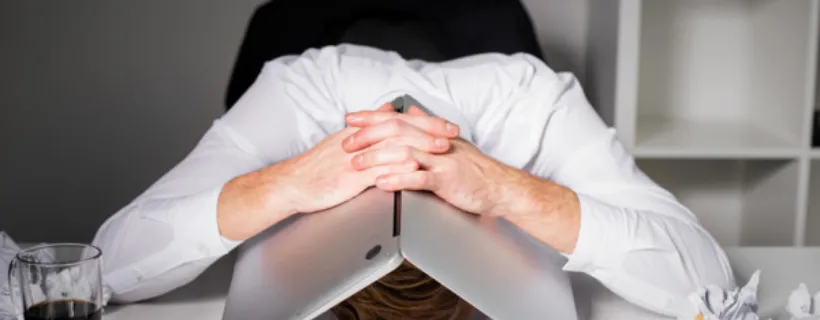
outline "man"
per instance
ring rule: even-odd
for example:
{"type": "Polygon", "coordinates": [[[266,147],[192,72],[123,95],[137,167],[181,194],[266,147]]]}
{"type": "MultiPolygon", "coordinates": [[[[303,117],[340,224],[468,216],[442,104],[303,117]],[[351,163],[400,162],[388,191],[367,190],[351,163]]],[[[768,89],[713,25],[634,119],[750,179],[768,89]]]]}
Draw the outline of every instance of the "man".
{"type": "Polygon", "coordinates": [[[689,211],[670,194],[647,178],[590,106],[573,76],[554,72],[533,56],[484,54],[441,63],[408,62],[396,54],[365,47],[341,45],[269,61],[254,84],[227,114],[217,121],[186,159],[103,225],[94,241],[106,252],[105,279],[117,301],[126,302],[155,297],[191,281],[208,266],[243,241],[297,212],[314,212],[340,204],[372,185],[386,190],[428,190],[465,211],[503,217],[542,242],[567,255],[566,271],[587,273],[633,304],[662,314],[674,315],[684,298],[699,287],[709,284],[733,288],[732,275],[725,254],[689,211]],[[438,118],[415,108],[408,114],[391,113],[387,107],[374,109],[401,94],[411,94],[438,118]]]}

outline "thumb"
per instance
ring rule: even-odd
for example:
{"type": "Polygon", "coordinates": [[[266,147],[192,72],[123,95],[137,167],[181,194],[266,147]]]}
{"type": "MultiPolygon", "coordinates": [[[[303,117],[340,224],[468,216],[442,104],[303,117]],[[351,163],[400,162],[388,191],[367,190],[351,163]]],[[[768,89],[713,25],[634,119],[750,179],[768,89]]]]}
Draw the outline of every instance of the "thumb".
{"type": "Polygon", "coordinates": [[[382,105],[378,108],[377,107],[376,111],[394,111],[394,109],[392,103],[389,103],[389,102],[382,105]]]}

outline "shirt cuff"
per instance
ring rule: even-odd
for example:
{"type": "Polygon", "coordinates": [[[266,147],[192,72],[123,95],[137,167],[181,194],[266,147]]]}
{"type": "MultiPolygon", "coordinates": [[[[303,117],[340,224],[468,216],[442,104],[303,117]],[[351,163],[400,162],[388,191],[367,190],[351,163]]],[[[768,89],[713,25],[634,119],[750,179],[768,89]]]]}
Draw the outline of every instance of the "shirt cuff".
{"type": "Polygon", "coordinates": [[[574,252],[571,254],[563,254],[569,259],[563,268],[566,271],[582,272],[589,273],[596,264],[603,256],[608,254],[606,248],[615,245],[613,236],[612,229],[618,223],[610,223],[613,218],[612,211],[617,209],[588,196],[577,194],[580,204],[581,211],[580,228],[578,237],[574,252]]]}
{"type": "Polygon", "coordinates": [[[172,225],[174,229],[175,243],[189,248],[193,243],[201,258],[218,257],[226,254],[241,242],[236,242],[223,238],[218,229],[217,212],[218,199],[222,189],[221,185],[198,194],[186,197],[175,203],[176,207],[182,209],[175,212],[172,218],[172,225]]]}

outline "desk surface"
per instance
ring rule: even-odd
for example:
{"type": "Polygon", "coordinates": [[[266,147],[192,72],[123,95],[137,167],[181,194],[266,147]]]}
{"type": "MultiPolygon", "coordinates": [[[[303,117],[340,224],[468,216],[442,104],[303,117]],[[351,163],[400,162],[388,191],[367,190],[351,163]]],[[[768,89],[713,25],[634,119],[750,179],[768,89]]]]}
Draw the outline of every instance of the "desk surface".
{"type": "MultiPolygon", "coordinates": [[[[764,318],[781,319],[788,319],[783,310],[788,294],[801,282],[806,283],[812,291],[820,290],[820,248],[810,248],[745,247],[743,248],[726,248],[739,284],[744,284],[756,269],[762,270],[761,279],[759,288],[760,312],[764,318]]],[[[122,306],[112,306],[106,309],[105,320],[180,319],[220,320],[232,271],[232,264],[234,257],[230,255],[221,260],[192,283],[154,301],[122,306]]],[[[639,309],[627,303],[586,276],[574,276],[573,281],[581,319],[663,319],[661,317],[639,309]]]]}

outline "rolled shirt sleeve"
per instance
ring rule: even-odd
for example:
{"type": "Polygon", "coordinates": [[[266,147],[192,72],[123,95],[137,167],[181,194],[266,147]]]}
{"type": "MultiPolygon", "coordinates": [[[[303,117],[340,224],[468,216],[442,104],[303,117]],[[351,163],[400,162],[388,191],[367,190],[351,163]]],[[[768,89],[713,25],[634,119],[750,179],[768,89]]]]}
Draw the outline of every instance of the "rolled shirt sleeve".
{"type": "Polygon", "coordinates": [[[589,274],[618,295],[639,306],[664,315],[675,316],[687,296],[699,287],[711,284],[726,288],[734,287],[734,280],[725,254],[710,234],[704,230],[692,213],[677,201],[673,195],[649,179],[636,165],[634,159],[618,140],[614,130],[607,127],[588,102],[577,80],[571,74],[554,72],[534,56],[522,55],[486,55],[443,64],[431,75],[446,85],[454,105],[458,106],[474,126],[474,143],[485,153],[507,164],[569,188],[577,194],[581,209],[580,233],[573,253],[568,255],[564,270],[589,274]]]}

